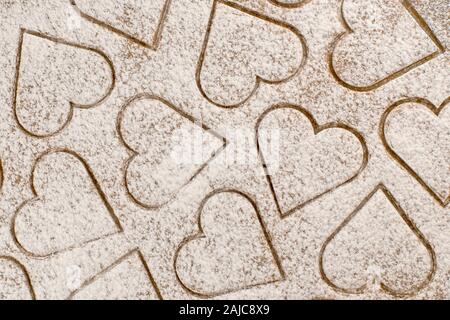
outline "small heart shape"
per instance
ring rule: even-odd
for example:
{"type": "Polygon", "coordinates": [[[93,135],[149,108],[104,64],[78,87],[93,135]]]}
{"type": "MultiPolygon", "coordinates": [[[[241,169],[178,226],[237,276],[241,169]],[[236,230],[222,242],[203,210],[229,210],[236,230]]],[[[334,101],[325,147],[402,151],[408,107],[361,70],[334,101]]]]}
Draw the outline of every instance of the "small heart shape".
{"type": "Polygon", "coordinates": [[[19,43],[15,84],[15,94],[13,104],[14,113],[20,128],[33,137],[46,137],[54,135],[62,131],[69,123],[73,116],[74,108],[84,109],[94,107],[100,104],[110,95],[115,83],[115,75],[112,63],[106,55],[98,50],[28,30],[22,30],[19,43]]]}
{"type": "Polygon", "coordinates": [[[129,159],[126,165],[125,176],[125,183],[132,200],[142,207],[150,209],[156,209],[165,205],[175,197],[177,193],[198,175],[226,146],[226,141],[223,137],[173,105],[164,99],[152,95],[142,94],[130,100],[124,107],[118,119],[118,125],[120,136],[124,144],[133,154],[129,159]]]}
{"type": "Polygon", "coordinates": [[[256,139],[260,157],[280,215],[284,218],[335,189],[351,182],[364,170],[368,161],[368,150],[363,138],[357,131],[344,124],[334,123],[319,125],[310,113],[302,107],[290,105],[277,105],[265,111],[260,118],[256,126],[256,139]],[[275,136],[276,131],[279,135],[279,145],[274,148],[273,143],[265,137],[275,136]]]}
{"type": "Polygon", "coordinates": [[[0,300],[32,300],[36,299],[35,293],[28,273],[24,266],[20,262],[14,258],[5,256],[0,256],[0,300]]]}
{"type": "Polygon", "coordinates": [[[273,247],[255,202],[247,195],[239,191],[231,190],[217,190],[208,195],[202,202],[198,214],[198,233],[183,240],[175,253],[174,267],[177,278],[184,289],[194,295],[205,298],[209,298],[261,285],[284,280],[285,276],[278,257],[273,247]]]}
{"type": "Polygon", "coordinates": [[[53,150],[40,155],[34,166],[31,179],[31,187],[35,197],[23,203],[16,212],[13,223],[13,234],[18,246],[28,255],[40,257],[44,257],[72,249],[107,236],[121,232],[122,228],[114,212],[93,173],[85,161],[77,154],[68,150],[53,150]]]}
{"type": "Polygon", "coordinates": [[[80,288],[71,293],[69,297],[70,300],[157,300],[162,300],[161,294],[142,254],[139,250],[135,249],[128,253],[94,276],[83,283],[80,288]]]}
{"type": "Polygon", "coordinates": [[[380,136],[387,151],[392,157],[397,162],[412,175],[439,204],[444,207],[450,203],[450,108],[446,108],[450,102],[449,96],[438,108],[428,100],[420,98],[411,98],[400,100],[389,107],[383,115],[380,127],[380,136]]]}
{"type": "Polygon", "coordinates": [[[214,0],[212,11],[202,50],[197,68],[196,79],[199,90],[208,101],[220,107],[231,108],[240,106],[248,100],[255,92],[261,83],[276,84],[287,81],[297,74],[305,62],[307,53],[306,44],[304,38],[296,29],[291,26],[231,2],[220,0],[214,0]]]}
{"type": "Polygon", "coordinates": [[[333,42],[329,55],[329,67],[332,75],[342,86],[355,91],[368,91],[373,90],[397,78],[443,53],[445,49],[424,20],[414,8],[409,1],[375,0],[366,2],[357,0],[342,0],[341,7],[341,19],[346,31],[340,34],[333,42]]]}
{"type": "Polygon", "coordinates": [[[107,0],[96,1],[86,0],[71,0],[71,3],[79,9],[81,16],[89,21],[107,29],[133,42],[150,49],[156,50],[159,44],[164,24],[168,14],[171,3],[171,0],[107,0]]]}
{"type": "Polygon", "coordinates": [[[372,191],[328,238],[323,245],[320,254],[320,270],[323,280],[335,290],[349,294],[361,294],[365,292],[372,286],[381,291],[397,297],[405,297],[414,295],[429,284],[436,270],[436,260],[435,253],[431,245],[404,211],[394,197],[384,185],[379,185],[372,191]]]}

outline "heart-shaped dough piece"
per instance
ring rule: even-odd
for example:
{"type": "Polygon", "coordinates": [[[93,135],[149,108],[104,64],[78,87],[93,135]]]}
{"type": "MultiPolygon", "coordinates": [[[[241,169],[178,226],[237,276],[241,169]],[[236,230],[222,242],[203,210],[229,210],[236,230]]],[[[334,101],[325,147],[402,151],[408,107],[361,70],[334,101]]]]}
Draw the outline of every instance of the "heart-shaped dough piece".
{"type": "Polygon", "coordinates": [[[442,206],[447,206],[450,201],[450,118],[449,97],[438,108],[427,100],[419,98],[409,98],[398,101],[388,108],[382,118],[380,130],[381,138],[388,153],[419,182],[436,201],[442,206]]]}
{"type": "Polygon", "coordinates": [[[227,108],[238,107],[247,101],[257,89],[262,81],[273,84],[283,82],[288,80],[297,74],[306,59],[306,45],[302,35],[294,28],[284,23],[262,15],[231,2],[220,0],[215,0],[197,69],[197,84],[204,97],[217,106],[227,108]]]}
{"type": "Polygon", "coordinates": [[[13,223],[13,233],[18,245],[28,254],[41,257],[62,252],[122,231],[121,226],[92,171],[80,156],[71,151],[65,150],[57,150],[48,152],[40,156],[33,169],[31,185],[35,197],[23,203],[16,212],[13,223]]]}
{"type": "Polygon", "coordinates": [[[175,256],[174,266],[177,277],[183,287],[192,294],[202,297],[212,297],[253,287],[283,280],[284,274],[278,257],[273,247],[255,203],[251,198],[241,192],[232,190],[217,190],[206,197],[200,206],[198,219],[199,233],[184,239],[179,247],[175,256]]]}
{"type": "Polygon", "coordinates": [[[160,208],[174,198],[178,192],[201,172],[226,145],[225,139],[203,124],[198,120],[188,115],[164,99],[154,96],[143,94],[135,97],[126,104],[118,120],[119,131],[123,142],[134,154],[127,163],[125,174],[125,182],[130,196],[138,204],[146,208],[153,209],[160,208]]]}
{"type": "Polygon", "coordinates": [[[35,300],[35,295],[28,272],[22,264],[14,258],[4,256],[0,256],[0,300],[35,300]]]}
{"type": "Polygon", "coordinates": [[[373,190],[329,237],[322,247],[320,255],[320,271],[325,282],[336,290],[346,293],[360,294],[369,289],[382,291],[395,296],[402,297],[414,295],[428,284],[432,279],[436,266],[435,254],[431,245],[425,238],[414,223],[407,215],[384,185],[380,185],[373,190]]]}
{"type": "Polygon", "coordinates": [[[161,294],[140,251],[133,250],[122,257],[93,277],[82,284],[80,288],[71,293],[69,299],[78,300],[162,300],[161,294]]]}
{"type": "Polygon", "coordinates": [[[143,46],[154,50],[158,47],[166,18],[171,4],[171,0],[98,0],[94,1],[90,0],[71,0],[72,4],[76,6],[80,11],[81,15],[88,20],[132,41],[143,46]]]}
{"type": "Polygon", "coordinates": [[[115,80],[113,64],[105,54],[97,50],[28,30],[23,30],[20,39],[18,57],[18,64],[15,85],[15,97],[13,103],[14,113],[20,127],[27,133],[35,137],[46,137],[58,133],[68,125],[73,115],[73,108],[88,108],[96,106],[104,101],[112,91],[115,80]]]}
{"type": "Polygon", "coordinates": [[[385,0],[362,1],[358,0],[342,0],[341,16],[346,31],[338,36],[332,46],[329,57],[329,64],[332,75],[342,85],[352,90],[359,91],[366,91],[373,90],[398,77],[434,58],[444,51],[444,47],[433,33],[424,20],[407,0],[396,1],[385,0]]]}
{"type": "Polygon", "coordinates": [[[286,217],[311,202],[341,186],[350,182],[357,177],[367,164],[368,158],[368,151],[363,138],[357,131],[343,124],[331,123],[323,125],[319,125],[308,111],[301,107],[289,105],[280,105],[268,109],[260,118],[256,128],[257,142],[260,155],[279,212],[281,217],[286,217]],[[278,146],[274,146],[269,137],[278,136],[278,146]]]}

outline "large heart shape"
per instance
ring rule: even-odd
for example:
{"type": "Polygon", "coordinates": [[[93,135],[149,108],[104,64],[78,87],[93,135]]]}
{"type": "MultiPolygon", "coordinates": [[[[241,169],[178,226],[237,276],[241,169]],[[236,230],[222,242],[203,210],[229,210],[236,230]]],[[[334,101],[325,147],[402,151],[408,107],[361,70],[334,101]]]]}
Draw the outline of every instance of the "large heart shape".
{"type": "Polygon", "coordinates": [[[125,173],[125,183],[132,200],[144,208],[155,209],[162,207],[174,198],[178,192],[200,173],[226,146],[226,141],[223,137],[173,105],[164,99],[151,95],[141,94],[128,101],[118,118],[118,129],[124,145],[134,154],[127,163],[125,173]]]}
{"type": "Polygon", "coordinates": [[[248,100],[258,88],[261,82],[272,84],[282,83],[290,79],[298,73],[305,61],[307,53],[306,44],[301,34],[291,26],[231,2],[220,0],[214,0],[212,11],[197,68],[196,79],[199,90],[208,101],[220,107],[231,108],[240,106],[248,100]]]}
{"type": "Polygon", "coordinates": [[[279,214],[283,218],[335,189],[348,183],[355,179],[367,165],[368,159],[368,150],[363,138],[357,131],[346,125],[337,123],[318,125],[312,115],[302,107],[290,105],[279,105],[268,109],[262,114],[256,126],[256,137],[259,153],[279,214]],[[268,138],[275,135],[279,136],[279,146],[275,146],[268,138]]]}
{"type": "Polygon", "coordinates": [[[368,91],[373,90],[397,78],[441,54],[445,50],[443,46],[428,26],[424,20],[407,0],[396,1],[386,0],[361,1],[356,0],[342,0],[341,9],[341,19],[346,30],[337,37],[333,43],[329,55],[329,65],[332,75],[340,84],[349,89],[357,91],[368,91]]]}
{"type": "Polygon", "coordinates": [[[380,135],[387,152],[421,184],[430,195],[443,207],[447,206],[450,201],[450,108],[446,108],[450,101],[450,96],[438,108],[428,100],[419,98],[411,98],[400,100],[389,107],[383,115],[380,127],[380,135]]]}
{"type": "Polygon", "coordinates": [[[137,248],[126,254],[109,266],[83,283],[80,288],[70,294],[69,299],[78,300],[150,300],[162,300],[161,294],[142,254],[137,248]]]}
{"type": "Polygon", "coordinates": [[[0,256],[0,300],[33,300],[36,298],[34,290],[28,273],[24,266],[20,262],[14,258],[5,256],[0,256]]]}
{"type": "Polygon", "coordinates": [[[208,195],[202,202],[198,214],[198,224],[199,232],[183,240],[175,253],[174,267],[177,277],[182,287],[190,293],[199,297],[208,298],[283,280],[285,275],[255,203],[248,195],[236,190],[217,190],[208,195]]]}
{"type": "Polygon", "coordinates": [[[13,234],[18,246],[28,254],[34,256],[43,257],[65,251],[122,231],[122,228],[114,212],[92,171],[84,160],[74,152],[67,150],[54,150],[43,154],[39,157],[34,166],[31,179],[31,187],[35,197],[23,203],[16,212],[13,222],[13,234]]]}
{"type": "Polygon", "coordinates": [[[15,94],[13,102],[14,113],[20,128],[33,137],[47,137],[58,133],[66,127],[72,118],[74,108],[89,108],[99,105],[110,95],[115,83],[115,72],[111,61],[105,54],[98,50],[28,30],[22,30],[19,43],[15,84],[15,94]]]}
{"type": "Polygon", "coordinates": [[[372,191],[328,238],[323,245],[320,254],[320,270],[323,280],[334,289],[343,293],[360,294],[369,289],[380,291],[399,297],[404,297],[416,294],[430,282],[436,270],[436,260],[435,253],[431,245],[413,222],[407,215],[393,196],[384,185],[379,185],[372,191]]]}
{"type": "Polygon", "coordinates": [[[93,23],[99,25],[144,47],[151,49],[156,50],[159,44],[164,26],[169,10],[171,4],[171,0],[107,0],[94,1],[90,0],[71,0],[72,5],[76,6],[80,11],[81,16],[93,23]]]}

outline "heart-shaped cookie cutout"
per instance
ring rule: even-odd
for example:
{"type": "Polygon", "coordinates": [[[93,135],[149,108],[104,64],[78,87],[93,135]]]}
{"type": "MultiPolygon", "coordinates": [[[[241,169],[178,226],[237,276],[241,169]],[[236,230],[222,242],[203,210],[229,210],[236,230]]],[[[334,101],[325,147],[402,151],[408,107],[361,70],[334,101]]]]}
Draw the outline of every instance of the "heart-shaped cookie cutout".
{"type": "Polygon", "coordinates": [[[341,292],[352,294],[360,294],[370,289],[384,292],[399,297],[404,297],[416,294],[430,282],[436,270],[436,260],[435,253],[431,245],[404,211],[394,197],[384,185],[379,185],[372,191],[328,238],[323,245],[320,254],[320,270],[323,280],[334,289],[341,292]]]}
{"type": "Polygon", "coordinates": [[[290,79],[298,73],[305,61],[307,53],[306,44],[301,34],[291,26],[231,2],[220,0],[214,0],[212,11],[197,69],[196,79],[199,90],[208,101],[220,107],[231,108],[240,106],[248,100],[258,88],[261,82],[272,84],[282,83],[290,79]]]}
{"type": "Polygon", "coordinates": [[[445,49],[424,20],[407,0],[396,1],[385,0],[362,1],[358,0],[342,0],[341,9],[341,19],[346,31],[340,34],[333,43],[329,55],[329,67],[332,75],[340,84],[349,89],[357,91],[368,91],[373,90],[397,78],[441,54],[445,49]]]}
{"type": "Polygon", "coordinates": [[[89,21],[107,29],[140,45],[150,49],[156,50],[159,44],[164,26],[172,0],[99,0],[95,1],[89,0],[71,0],[71,3],[79,9],[81,16],[89,21]]]}
{"type": "Polygon", "coordinates": [[[341,186],[345,185],[355,179],[367,165],[368,159],[368,151],[363,137],[354,129],[344,124],[334,123],[319,125],[310,113],[302,107],[290,105],[279,105],[268,109],[262,114],[256,126],[256,139],[260,157],[281,218],[286,217],[313,201],[341,186]],[[274,136],[274,132],[278,132],[279,140],[279,146],[275,149],[267,137],[274,136]]]}
{"type": "Polygon", "coordinates": [[[380,135],[387,152],[423,186],[428,193],[443,207],[447,206],[450,201],[450,110],[449,106],[450,98],[447,98],[438,108],[428,100],[420,98],[407,98],[399,101],[390,106],[383,115],[380,127],[380,135]]]}
{"type": "Polygon", "coordinates": [[[115,80],[115,75],[112,63],[106,55],[98,50],[28,30],[22,30],[19,43],[15,84],[15,94],[13,104],[14,113],[20,128],[33,137],[47,137],[58,133],[66,127],[72,118],[75,108],[85,109],[99,105],[109,96],[113,88],[115,80]]]}
{"type": "Polygon", "coordinates": [[[183,240],[176,252],[174,263],[174,268],[178,279],[183,288],[193,295],[205,298],[209,298],[261,285],[283,280],[285,275],[257,207],[255,203],[248,195],[236,190],[217,190],[208,195],[202,202],[198,214],[198,233],[183,240]]]}
{"type": "Polygon", "coordinates": [[[67,150],[54,150],[41,155],[34,165],[31,180],[31,188],[35,197],[23,203],[16,212],[13,223],[13,234],[18,246],[31,256],[43,257],[69,250],[99,239],[122,231],[122,228],[114,212],[92,171],[84,160],[74,152],[67,150]]]}
{"type": "Polygon", "coordinates": [[[271,3],[277,6],[279,6],[285,8],[298,8],[310,2],[312,0],[267,0],[271,3]]]}
{"type": "Polygon", "coordinates": [[[166,100],[152,95],[142,94],[130,100],[124,107],[118,119],[118,129],[124,145],[134,154],[127,162],[125,173],[125,183],[129,194],[134,202],[145,208],[154,209],[162,207],[174,198],[178,192],[200,173],[226,146],[226,140],[217,133],[166,100]]]}
{"type": "Polygon", "coordinates": [[[83,283],[80,288],[71,293],[68,299],[79,300],[162,300],[161,294],[141,252],[136,249],[128,253],[94,276],[83,283]]]}
{"type": "Polygon", "coordinates": [[[32,300],[36,299],[34,290],[31,283],[30,277],[26,269],[19,261],[14,258],[5,256],[0,256],[0,300],[32,300]]]}

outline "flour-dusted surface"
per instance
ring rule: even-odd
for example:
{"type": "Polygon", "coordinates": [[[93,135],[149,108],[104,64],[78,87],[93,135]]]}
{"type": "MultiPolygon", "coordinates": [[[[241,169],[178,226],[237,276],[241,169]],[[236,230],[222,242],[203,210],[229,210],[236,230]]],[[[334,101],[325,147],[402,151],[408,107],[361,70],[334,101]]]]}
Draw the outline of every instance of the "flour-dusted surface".
{"type": "Polygon", "coordinates": [[[446,299],[450,298],[450,132],[449,3],[445,0],[378,1],[328,0],[168,0],[164,1],[0,0],[0,293],[0,299],[246,299],[446,299]]]}

